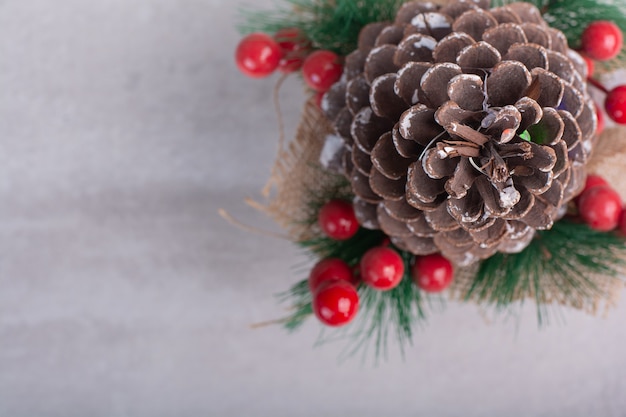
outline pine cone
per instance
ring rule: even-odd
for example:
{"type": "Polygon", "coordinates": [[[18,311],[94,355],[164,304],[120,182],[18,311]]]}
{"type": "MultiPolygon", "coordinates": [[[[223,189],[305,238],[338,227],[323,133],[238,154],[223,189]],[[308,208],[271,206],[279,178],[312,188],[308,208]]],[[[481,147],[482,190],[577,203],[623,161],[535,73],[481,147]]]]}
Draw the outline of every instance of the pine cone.
{"type": "Polygon", "coordinates": [[[384,230],[397,246],[418,255],[440,252],[458,265],[467,265],[500,251],[509,253],[521,251],[532,239],[536,230],[548,229],[565,211],[566,205],[584,186],[585,168],[595,141],[596,119],[594,105],[586,89],[586,66],[581,57],[568,47],[565,35],[547,25],[537,8],[526,2],[487,10],[489,1],[459,0],[442,7],[430,3],[410,2],[401,6],[394,23],[376,23],[365,26],[360,33],[358,49],[347,56],[343,77],[324,97],[322,107],[346,145],[341,152],[343,171],[352,183],[357,215],[363,227],[384,230]]]}

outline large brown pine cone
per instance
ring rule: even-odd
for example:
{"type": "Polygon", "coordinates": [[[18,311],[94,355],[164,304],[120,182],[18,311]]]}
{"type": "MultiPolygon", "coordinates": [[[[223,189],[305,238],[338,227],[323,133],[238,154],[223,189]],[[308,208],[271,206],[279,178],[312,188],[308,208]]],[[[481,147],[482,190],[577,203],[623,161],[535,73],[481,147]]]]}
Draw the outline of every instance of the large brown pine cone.
{"type": "Polygon", "coordinates": [[[401,7],[394,23],[376,23],[365,26],[360,34],[358,49],[347,56],[343,77],[325,96],[322,107],[346,145],[341,151],[344,172],[352,183],[357,214],[362,226],[384,230],[397,246],[418,255],[440,252],[457,264],[467,265],[496,253],[521,251],[532,239],[536,230],[548,229],[565,212],[565,205],[584,187],[585,167],[595,140],[596,120],[594,105],[587,92],[585,63],[577,53],[569,49],[564,35],[546,24],[537,8],[526,2],[488,10],[488,1],[452,1],[442,8],[431,3],[410,2],[401,7]]]}

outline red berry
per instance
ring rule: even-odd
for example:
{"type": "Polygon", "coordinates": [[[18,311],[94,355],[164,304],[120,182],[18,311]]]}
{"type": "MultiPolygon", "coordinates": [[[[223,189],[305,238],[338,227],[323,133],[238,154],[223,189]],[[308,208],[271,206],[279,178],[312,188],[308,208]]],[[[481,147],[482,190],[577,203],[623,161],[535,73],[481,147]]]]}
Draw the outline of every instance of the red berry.
{"type": "Polygon", "coordinates": [[[320,261],[314,266],[310,273],[308,282],[309,282],[310,291],[315,292],[318,287],[324,282],[341,280],[349,282],[352,282],[353,278],[352,270],[348,264],[342,260],[337,258],[328,258],[320,261]]]}
{"type": "Polygon", "coordinates": [[[342,67],[340,63],[339,58],[335,53],[325,50],[319,50],[309,55],[305,60],[302,69],[304,80],[311,88],[317,91],[327,91],[341,77],[342,71],[342,67]]]}
{"type": "Polygon", "coordinates": [[[376,289],[386,291],[394,288],[401,282],[405,268],[403,259],[397,252],[390,248],[381,246],[373,248],[366,252],[360,262],[360,268],[362,280],[367,284],[376,289]]]}
{"type": "Polygon", "coordinates": [[[604,130],[605,126],[605,120],[604,115],[600,107],[594,101],[595,111],[596,109],[597,123],[596,134],[600,135],[604,130]]]}
{"type": "Polygon", "coordinates": [[[602,177],[594,174],[591,174],[587,176],[584,188],[578,196],[574,200],[577,206],[583,193],[592,188],[599,186],[609,186],[608,182],[602,177]]]}
{"type": "Polygon", "coordinates": [[[450,261],[446,258],[439,254],[431,254],[433,255],[422,256],[417,258],[412,268],[412,276],[418,287],[427,292],[440,292],[447,288],[453,280],[454,273],[454,269],[450,261]]]}
{"type": "Polygon", "coordinates": [[[353,275],[352,281],[351,281],[353,285],[358,286],[358,285],[361,281],[360,265],[358,264],[354,266],[352,271],[353,275]]]}
{"type": "Polygon", "coordinates": [[[622,124],[626,124],[626,85],[621,85],[616,87],[607,94],[605,101],[605,109],[609,117],[617,123],[622,124]]]}
{"type": "Polygon", "coordinates": [[[582,51],[591,58],[597,60],[609,60],[618,55],[622,48],[623,40],[623,36],[619,27],[611,21],[595,21],[588,26],[583,32],[581,40],[582,51]]]}
{"type": "Polygon", "coordinates": [[[618,229],[619,233],[623,236],[626,236],[626,206],[624,206],[620,214],[618,224],[618,229]]]}
{"type": "Polygon", "coordinates": [[[341,326],[347,324],[354,319],[357,313],[359,305],[359,299],[357,291],[351,284],[344,281],[332,281],[324,284],[315,292],[312,303],[313,310],[318,319],[323,323],[330,326],[341,326]]]}
{"type": "Polygon", "coordinates": [[[261,33],[252,33],[241,40],[236,50],[236,62],[239,69],[246,75],[253,78],[258,78],[267,76],[274,72],[278,66],[282,55],[280,47],[274,39],[268,35],[261,33]]]}
{"type": "Polygon", "coordinates": [[[585,223],[593,229],[601,231],[610,231],[617,227],[622,210],[622,204],[620,195],[614,190],[607,186],[596,186],[582,193],[579,200],[578,206],[580,215],[585,223]]]}
{"type": "Polygon", "coordinates": [[[583,192],[595,187],[600,186],[609,186],[608,182],[602,177],[598,175],[592,174],[591,174],[587,176],[584,189],[583,192]]]}
{"type": "Polygon", "coordinates": [[[290,73],[299,70],[301,67],[310,47],[310,44],[298,28],[285,28],[276,32],[274,38],[278,43],[281,48],[283,53],[283,57],[280,61],[278,68],[282,73],[290,73]]]}
{"type": "Polygon", "coordinates": [[[318,223],[324,233],[329,237],[336,240],[346,240],[354,236],[359,229],[359,224],[356,218],[352,204],[343,200],[331,200],[322,207],[318,215],[318,223]]]}
{"type": "Polygon", "coordinates": [[[594,60],[583,54],[581,54],[581,56],[584,60],[586,64],[588,73],[587,72],[587,77],[592,77],[593,74],[595,70],[595,64],[594,60]]]}

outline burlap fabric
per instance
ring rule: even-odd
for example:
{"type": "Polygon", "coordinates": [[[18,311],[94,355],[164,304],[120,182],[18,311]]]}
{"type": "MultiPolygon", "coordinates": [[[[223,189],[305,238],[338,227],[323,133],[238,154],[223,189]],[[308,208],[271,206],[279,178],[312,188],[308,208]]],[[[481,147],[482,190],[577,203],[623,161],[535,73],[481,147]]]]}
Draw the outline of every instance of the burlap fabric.
{"type": "Polygon", "coordinates": [[[309,100],[305,105],[294,139],[288,143],[285,149],[280,148],[269,180],[262,192],[265,201],[259,201],[248,199],[247,203],[253,207],[265,213],[286,231],[289,238],[296,242],[305,240],[310,237],[313,231],[307,224],[308,215],[306,208],[311,195],[319,194],[328,180],[330,174],[326,172],[320,164],[319,159],[325,137],[332,132],[332,126],[313,101],[309,100]]]}

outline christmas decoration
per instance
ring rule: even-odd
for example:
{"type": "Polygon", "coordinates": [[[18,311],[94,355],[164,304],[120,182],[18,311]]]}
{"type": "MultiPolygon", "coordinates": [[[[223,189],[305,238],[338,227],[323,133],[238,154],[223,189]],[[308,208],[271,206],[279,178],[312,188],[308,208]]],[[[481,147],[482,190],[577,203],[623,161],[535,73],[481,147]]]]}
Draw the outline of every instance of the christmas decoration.
{"type": "Polygon", "coordinates": [[[323,283],[329,281],[336,281],[340,280],[350,282],[353,280],[352,270],[348,264],[342,260],[337,258],[327,258],[329,259],[324,259],[317,263],[311,271],[309,277],[309,286],[311,291],[315,292],[318,287],[323,283]]]}
{"type": "Polygon", "coordinates": [[[238,68],[245,74],[253,78],[265,77],[274,72],[278,66],[282,57],[282,53],[279,45],[268,35],[261,33],[254,33],[247,36],[239,43],[236,53],[236,60],[238,68]]]}
{"type": "Polygon", "coordinates": [[[355,235],[359,228],[359,224],[356,218],[352,204],[343,200],[332,200],[324,205],[319,212],[318,219],[320,227],[325,234],[332,239],[341,240],[349,239],[355,235]]]}
{"type": "Polygon", "coordinates": [[[328,326],[341,326],[347,324],[354,319],[357,313],[359,304],[358,294],[355,288],[350,284],[344,281],[336,281],[323,284],[315,293],[313,300],[313,310],[318,319],[328,326]]]}
{"type": "Polygon", "coordinates": [[[387,247],[382,246],[373,248],[366,252],[360,262],[360,271],[361,277],[365,283],[373,288],[383,291],[389,290],[398,286],[404,274],[404,261],[397,252],[387,247]]]}
{"type": "Polygon", "coordinates": [[[334,52],[323,50],[315,52],[308,56],[304,62],[302,70],[305,82],[314,90],[320,92],[324,92],[328,90],[332,84],[338,80],[341,75],[342,68],[339,62],[339,58],[334,52]]]}
{"type": "Polygon", "coordinates": [[[626,124],[626,85],[622,85],[615,88],[608,93],[605,103],[605,108],[608,115],[616,122],[622,124],[626,124]]]}
{"type": "Polygon", "coordinates": [[[602,177],[598,175],[590,174],[592,175],[588,175],[585,182],[585,186],[582,193],[580,194],[584,194],[586,192],[590,189],[599,186],[609,186],[608,182],[602,177]]]}
{"type": "Polygon", "coordinates": [[[361,209],[357,214],[362,223],[381,228],[397,246],[416,255],[424,255],[439,252],[459,265],[468,265],[499,252],[519,252],[531,241],[536,230],[547,229],[564,213],[564,205],[582,190],[585,165],[590,155],[596,124],[594,106],[584,84],[586,68],[581,57],[568,48],[563,34],[547,26],[534,6],[524,3],[488,11],[466,3],[453,3],[436,11],[426,3],[406,3],[392,25],[371,24],[361,31],[359,48],[346,57],[346,77],[325,96],[321,106],[346,145],[342,169],[350,179],[361,209]],[[526,130],[530,135],[530,141],[520,136],[526,130]],[[412,30],[403,29],[409,21],[412,30]]]}
{"type": "Polygon", "coordinates": [[[625,236],[626,236],[626,210],[624,209],[623,208],[619,218],[618,228],[620,233],[625,236]]]}
{"type": "Polygon", "coordinates": [[[590,24],[585,30],[582,35],[581,42],[582,51],[589,57],[596,60],[609,60],[615,58],[621,50],[623,45],[623,39],[621,30],[617,25],[609,21],[597,21],[590,24]]]}
{"type": "Polygon", "coordinates": [[[599,106],[595,103],[595,108],[597,120],[597,123],[596,134],[599,135],[603,133],[605,126],[604,115],[601,110],[599,106]]]}
{"type": "Polygon", "coordinates": [[[285,28],[278,31],[274,36],[275,39],[282,50],[283,56],[278,65],[278,69],[284,73],[291,73],[300,69],[302,65],[310,47],[309,43],[298,28],[285,28]]]}
{"type": "Polygon", "coordinates": [[[586,56],[587,55],[582,54],[581,56],[585,61],[587,68],[587,75],[588,77],[592,77],[594,74],[595,69],[595,65],[594,60],[586,56]]]}
{"type": "Polygon", "coordinates": [[[286,0],[288,8],[247,14],[244,33],[265,33],[277,43],[282,60],[271,70],[300,74],[310,96],[294,141],[279,153],[271,182],[277,192],[265,204],[253,203],[280,223],[292,239],[317,260],[307,276],[282,295],[293,306],[290,315],[280,321],[289,329],[296,329],[312,314],[327,326],[344,326],[351,344],[347,356],[373,342],[376,355],[384,353],[389,334],[394,332],[401,348],[413,338],[415,330],[442,296],[503,310],[530,298],[536,302],[538,322],[543,322],[549,306],[556,304],[592,311],[609,304],[621,285],[626,259],[626,222],[623,209],[623,160],[626,156],[625,136],[609,123],[605,131],[603,108],[614,123],[626,124],[624,85],[606,89],[603,78],[616,69],[626,68],[622,31],[626,28],[626,1],[603,3],[591,0],[537,0],[518,2],[499,0],[456,0],[431,2],[391,0],[286,0]],[[605,94],[603,106],[593,101],[605,94]]]}
{"type": "Polygon", "coordinates": [[[616,228],[618,224],[622,209],[621,198],[617,192],[608,186],[604,185],[592,187],[581,194],[578,206],[581,217],[592,229],[603,231],[610,231],[616,228]]]}
{"type": "Polygon", "coordinates": [[[425,291],[430,292],[440,292],[447,288],[452,282],[454,273],[453,266],[450,261],[439,254],[434,254],[415,258],[416,260],[412,268],[412,276],[418,286],[425,291]]]}

